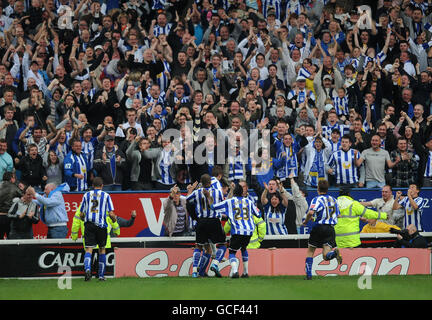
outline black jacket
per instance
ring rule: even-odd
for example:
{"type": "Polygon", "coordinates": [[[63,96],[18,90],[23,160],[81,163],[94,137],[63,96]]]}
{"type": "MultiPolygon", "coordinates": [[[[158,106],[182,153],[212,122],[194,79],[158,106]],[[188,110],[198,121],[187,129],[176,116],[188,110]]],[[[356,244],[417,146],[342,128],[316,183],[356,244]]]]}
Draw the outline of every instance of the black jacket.
{"type": "Polygon", "coordinates": [[[20,159],[19,163],[16,166],[17,169],[21,170],[22,174],[21,179],[25,184],[32,186],[40,186],[45,184],[42,178],[46,175],[46,171],[44,165],[43,167],[43,162],[42,157],[38,154],[34,160],[28,155],[27,155],[20,159]]]}
{"type": "Polygon", "coordinates": [[[12,206],[13,200],[14,198],[23,196],[22,195],[22,193],[20,189],[14,184],[8,181],[3,181],[0,185],[0,212],[3,213],[7,213],[11,206],[12,206]]]}
{"type": "Polygon", "coordinates": [[[397,240],[397,243],[401,246],[407,248],[427,248],[428,242],[427,244],[427,240],[424,237],[420,235],[418,231],[415,232],[415,233],[410,236],[409,235],[409,239],[405,237],[401,240],[397,240]]]}
{"type": "Polygon", "coordinates": [[[123,171],[126,166],[126,158],[124,153],[115,146],[115,157],[120,156],[121,160],[115,162],[115,174],[112,169],[110,160],[108,158],[105,162],[102,157],[105,151],[105,147],[101,148],[103,149],[96,150],[94,158],[94,168],[98,174],[103,180],[104,185],[110,185],[114,184],[118,185],[122,185],[123,183],[124,172],[123,171]]]}

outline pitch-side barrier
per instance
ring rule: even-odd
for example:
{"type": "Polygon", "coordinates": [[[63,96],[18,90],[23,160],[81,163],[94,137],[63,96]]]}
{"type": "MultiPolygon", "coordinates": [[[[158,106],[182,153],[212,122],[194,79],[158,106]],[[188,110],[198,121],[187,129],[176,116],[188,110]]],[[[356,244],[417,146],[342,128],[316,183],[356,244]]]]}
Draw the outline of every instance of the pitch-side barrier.
{"type": "MultiPolygon", "coordinates": [[[[107,249],[107,262],[106,275],[120,277],[126,276],[141,277],[186,276],[191,275],[192,253],[195,237],[125,237],[111,239],[113,248],[107,249]]],[[[81,238],[76,241],[69,239],[39,239],[37,240],[0,240],[0,278],[56,278],[67,275],[74,277],[83,277],[84,252],[81,238]]],[[[431,274],[431,249],[407,249],[393,248],[396,238],[394,234],[361,234],[362,248],[342,249],[343,262],[340,266],[334,261],[323,261],[319,249],[314,259],[314,272],[318,275],[355,275],[370,271],[373,274],[383,275],[388,274],[431,274]]],[[[249,275],[304,275],[304,261],[309,234],[266,237],[261,248],[249,250],[249,275]]],[[[220,265],[221,274],[227,276],[230,270],[229,261],[225,260],[220,265]]],[[[432,242],[432,232],[423,232],[423,236],[432,242]]],[[[93,258],[94,263],[93,270],[97,270],[97,253],[93,258]]],[[[242,265],[240,254],[238,254],[241,271],[242,265]]],[[[214,276],[210,270],[208,276],[214,276]]]]}

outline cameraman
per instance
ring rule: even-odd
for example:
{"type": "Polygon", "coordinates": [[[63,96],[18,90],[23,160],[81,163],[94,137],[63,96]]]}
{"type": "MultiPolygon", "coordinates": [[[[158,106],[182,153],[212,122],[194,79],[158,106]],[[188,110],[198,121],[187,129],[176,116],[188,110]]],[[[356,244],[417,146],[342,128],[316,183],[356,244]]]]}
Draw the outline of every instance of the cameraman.
{"type": "Polygon", "coordinates": [[[396,234],[397,236],[397,244],[402,248],[427,248],[427,241],[424,237],[420,235],[417,229],[414,224],[411,224],[407,226],[407,228],[402,230],[398,230],[393,228],[390,229],[390,233],[396,234]]]}

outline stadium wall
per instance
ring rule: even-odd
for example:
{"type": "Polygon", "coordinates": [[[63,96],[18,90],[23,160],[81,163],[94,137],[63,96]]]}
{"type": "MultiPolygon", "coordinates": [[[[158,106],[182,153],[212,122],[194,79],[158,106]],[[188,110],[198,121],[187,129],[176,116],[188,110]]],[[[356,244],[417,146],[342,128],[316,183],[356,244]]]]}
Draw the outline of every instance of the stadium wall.
{"type": "MultiPolygon", "coordinates": [[[[132,210],[136,210],[137,214],[134,225],[129,228],[122,228],[120,237],[158,237],[164,235],[163,216],[162,201],[168,197],[169,192],[153,191],[146,192],[110,192],[112,197],[115,209],[115,213],[122,218],[129,219],[132,210]]],[[[424,198],[425,204],[422,220],[424,231],[428,232],[432,231],[432,188],[422,188],[420,196],[424,198]]],[[[73,217],[81,202],[83,193],[65,193],[64,197],[69,219],[68,227],[71,228],[73,217]]],[[[382,196],[379,189],[353,189],[352,194],[353,198],[360,201],[368,201],[382,196]]],[[[42,239],[46,238],[47,230],[46,226],[42,223],[38,223],[34,228],[34,239],[42,239]]],[[[309,203],[316,194],[316,191],[310,191],[307,198],[309,203]]],[[[310,226],[301,229],[303,234],[308,234],[310,230],[310,226]]],[[[335,197],[338,193],[337,190],[328,192],[335,197]]]]}
{"type": "MultiPolygon", "coordinates": [[[[114,276],[114,265],[119,276],[129,275],[134,276],[180,276],[187,275],[191,268],[191,260],[194,243],[194,237],[138,237],[134,238],[112,238],[112,244],[116,251],[107,248],[107,260],[106,275],[110,277],[114,276]],[[139,249],[134,254],[134,258],[123,258],[123,249],[139,249]]],[[[70,239],[46,239],[44,240],[0,240],[0,256],[2,260],[0,267],[0,278],[54,278],[64,275],[67,269],[72,277],[83,277],[84,250],[81,239],[74,241],[70,239]]],[[[329,263],[322,260],[322,256],[318,254],[313,260],[319,275],[344,274],[354,274],[360,265],[366,264],[377,274],[398,274],[431,273],[430,267],[431,261],[430,250],[383,248],[358,248],[354,249],[343,249],[344,261],[343,265],[339,267],[333,262],[329,263]]],[[[251,274],[262,274],[264,269],[267,275],[292,274],[303,274],[305,250],[309,235],[266,236],[261,249],[249,250],[251,274]]],[[[360,237],[367,247],[371,245],[368,241],[378,242],[395,241],[395,235],[377,234],[365,234],[360,237]]],[[[228,273],[228,262],[221,263],[224,274],[228,273]]],[[[94,254],[93,260],[94,264],[93,270],[97,270],[97,254],[94,254]]],[[[421,233],[431,241],[432,233],[421,233]]]]}
{"type": "MultiPolygon", "coordinates": [[[[326,276],[345,275],[398,275],[431,274],[431,268],[430,249],[388,249],[384,248],[368,249],[340,249],[343,257],[343,263],[339,266],[335,259],[330,261],[324,261],[322,255],[318,254],[314,257],[313,268],[314,275],[326,276]]],[[[191,276],[192,249],[156,249],[134,248],[115,248],[116,257],[115,272],[115,277],[155,277],[178,276],[191,276]]],[[[249,250],[249,275],[261,276],[304,275],[306,249],[259,249],[249,250]]],[[[228,276],[231,269],[229,260],[219,263],[219,270],[223,276],[228,276]]],[[[240,262],[239,272],[242,272],[242,262],[240,262]]],[[[214,276],[213,272],[209,270],[209,276],[214,276]]]]}

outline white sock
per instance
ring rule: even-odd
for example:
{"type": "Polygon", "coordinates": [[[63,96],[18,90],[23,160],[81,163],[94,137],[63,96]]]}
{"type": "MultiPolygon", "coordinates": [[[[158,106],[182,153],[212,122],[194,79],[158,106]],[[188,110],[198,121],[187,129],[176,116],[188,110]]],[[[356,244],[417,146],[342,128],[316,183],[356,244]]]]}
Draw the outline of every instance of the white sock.
{"type": "Polygon", "coordinates": [[[230,259],[231,268],[232,270],[232,274],[237,273],[238,271],[238,261],[235,257],[235,259],[230,259]]]}
{"type": "Polygon", "coordinates": [[[243,261],[243,274],[248,274],[248,261],[243,261]]]}

